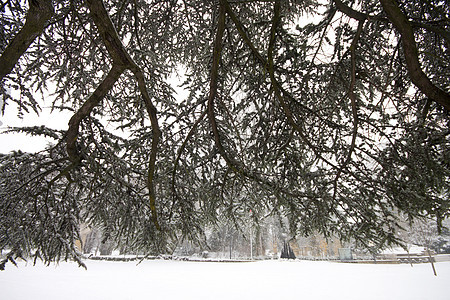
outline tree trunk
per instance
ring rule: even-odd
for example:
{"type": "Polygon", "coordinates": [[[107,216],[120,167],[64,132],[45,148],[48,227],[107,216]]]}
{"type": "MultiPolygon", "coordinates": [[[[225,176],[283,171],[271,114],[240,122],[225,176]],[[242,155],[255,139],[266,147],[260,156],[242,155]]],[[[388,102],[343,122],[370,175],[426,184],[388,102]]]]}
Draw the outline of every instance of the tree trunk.
{"type": "Polygon", "coordinates": [[[29,7],[24,25],[6,48],[0,57],[0,81],[7,75],[10,73],[20,58],[26,51],[32,43],[44,30],[46,24],[52,16],[54,12],[53,6],[51,0],[36,0],[32,1],[29,1],[29,7]]]}
{"type": "Polygon", "coordinates": [[[408,20],[407,16],[405,16],[394,0],[380,0],[384,10],[390,20],[401,36],[406,64],[409,76],[418,89],[429,98],[443,106],[448,111],[450,111],[450,94],[434,85],[421,68],[418,56],[418,51],[415,40],[413,28],[408,20]]]}

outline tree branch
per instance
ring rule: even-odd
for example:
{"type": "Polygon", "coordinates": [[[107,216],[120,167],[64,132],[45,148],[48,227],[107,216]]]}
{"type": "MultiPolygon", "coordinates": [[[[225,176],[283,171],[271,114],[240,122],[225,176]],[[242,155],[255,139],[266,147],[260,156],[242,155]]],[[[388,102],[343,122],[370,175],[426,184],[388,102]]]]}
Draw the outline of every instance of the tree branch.
{"type": "Polygon", "coordinates": [[[335,6],[336,4],[337,9],[349,17],[360,21],[364,21],[368,18],[368,14],[365,14],[355,10],[350,7],[346,5],[340,0],[334,0],[335,6]]]}
{"type": "MultiPolygon", "coordinates": [[[[277,0],[274,5],[274,15],[272,21],[271,33],[270,38],[268,50],[268,58],[267,62],[260,54],[261,59],[260,62],[264,64],[269,75],[274,91],[276,97],[280,103],[289,123],[295,130],[299,135],[304,142],[312,149],[316,156],[326,163],[332,167],[336,169],[338,167],[332,163],[320,154],[316,147],[311,143],[305,135],[302,128],[295,122],[294,116],[292,112],[289,108],[285,100],[285,95],[292,99],[292,96],[284,90],[280,83],[276,80],[275,76],[273,58],[273,52],[275,43],[276,35],[276,31],[280,21],[280,15],[281,3],[277,0]]],[[[234,16],[236,26],[241,26],[238,19],[234,16]]],[[[251,43],[250,39],[247,36],[246,40],[251,43]]],[[[253,49],[257,50],[255,47],[251,47],[253,49]]],[[[233,13],[230,9],[229,13],[233,13]]]]}
{"type": "Polygon", "coordinates": [[[446,110],[450,112],[450,94],[447,92],[434,85],[424,72],[422,71],[418,56],[418,52],[415,40],[413,29],[410,23],[394,0],[380,0],[384,10],[390,20],[401,36],[408,73],[412,81],[420,91],[426,95],[427,97],[443,106],[446,110]]]}
{"type": "Polygon", "coordinates": [[[21,29],[6,48],[0,57],[0,81],[7,75],[10,73],[20,58],[26,51],[35,39],[38,36],[42,34],[46,24],[52,16],[54,12],[53,6],[51,0],[34,0],[29,2],[29,8],[27,12],[24,26],[21,29]]]}
{"type": "Polygon", "coordinates": [[[213,56],[213,62],[211,68],[210,91],[208,99],[208,116],[212,129],[215,141],[215,144],[218,149],[219,153],[228,165],[229,169],[238,174],[269,187],[272,189],[276,189],[276,185],[272,182],[263,178],[254,172],[250,172],[244,168],[243,168],[234,160],[228,156],[222,144],[214,112],[214,101],[217,95],[218,72],[222,48],[222,41],[225,28],[225,16],[228,4],[225,0],[221,0],[221,2],[218,19],[218,26],[214,45],[213,56]]]}
{"type": "MultiPolygon", "coordinates": [[[[270,72],[268,68],[269,64],[266,58],[261,55],[258,50],[253,44],[246,32],[245,28],[235,14],[226,0],[222,0],[226,9],[227,13],[231,19],[234,23],[241,37],[245,43],[250,49],[252,53],[261,65],[265,70],[266,72],[270,72]]],[[[275,77],[273,77],[273,81],[272,85],[276,87],[280,90],[280,95],[283,95],[293,101],[296,101],[294,97],[287,91],[285,90],[275,77]]],[[[325,120],[318,115],[316,111],[314,111],[308,107],[300,103],[296,102],[303,109],[319,118],[322,121],[332,126],[338,126],[330,120],[325,120]]]]}
{"type": "Polygon", "coordinates": [[[341,12],[349,17],[359,21],[374,20],[378,20],[387,21],[385,17],[378,15],[371,15],[367,13],[363,13],[353,9],[345,4],[340,0],[334,0],[337,9],[341,12]]]}
{"type": "MultiPolygon", "coordinates": [[[[88,0],[87,4],[90,10],[91,16],[104,43],[110,56],[113,58],[113,66],[122,71],[128,69],[133,72],[146,107],[152,126],[152,140],[151,151],[148,164],[147,187],[149,191],[150,207],[153,221],[158,231],[160,227],[157,219],[156,198],[153,181],[154,177],[157,155],[158,145],[162,134],[158,124],[156,107],[152,103],[151,98],[147,90],[144,73],[131,57],[125,48],[111,20],[102,0],[88,0]]],[[[108,90],[112,88],[112,84],[108,90]]],[[[84,114],[82,116],[88,116],[84,114]]]]}
{"type": "Polygon", "coordinates": [[[218,130],[214,112],[214,101],[217,95],[217,91],[218,73],[221,54],[222,48],[222,41],[225,28],[225,8],[222,2],[220,6],[218,18],[218,23],[214,45],[213,52],[213,59],[210,76],[210,91],[208,99],[208,116],[212,129],[214,136],[216,146],[219,152],[231,169],[240,173],[236,168],[231,160],[226,153],[221,142],[220,137],[218,130]]]}
{"type": "Polygon", "coordinates": [[[412,21],[411,24],[412,27],[417,28],[421,28],[432,32],[436,34],[441,36],[447,43],[450,47],[450,31],[446,31],[443,27],[434,26],[429,24],[421,23],[423,22],[412,21]]]}
{"type": "Polygon", "coordinates": [[[66,137],[66,150],[69,157],[70,161],[76,165],[80,163],[81,158],[78,152],[76,142],[79,131],[79,126],[81,122],[85,117],[89,116],[94,107],[97,106],[104,97],[111,89],[125,69],[124,67],[116,64],[114,64],[109,72],[94,92],[78,110],[71,118],[69,122],[69,126],[66,137]]]}
{"type": "Polygon", "coordinates": [[[143,97],[147,112],[150,118],[152,129],[152,140],[151,151],[148,164],[147,186],[149,190],[150,207],[152,214],[153,221],[157,229],[160,230],[160,226],[157,220],[156,199],[154,188],[153,180],[155,171],[158,147],[159,141],[162,135],[161,131],[158,124],[157,111],[151,100],[146,87],[145,78],[143,73],[139,67],[133,62],[135,64],[131,66],[131,70],[134,74],[137,80],[139,89],[143,97]]]}
{"type": "Polygon", "coordinates": [[[109,54],[115,63],[118,64],[123,65],[129,68],[132,62],[134,63],[125,48],[120,38],[119,37],[114,25],[106,9],[102,0],[87,0],[86,2],[89,8],[91,16],[97,28],[99,34],[102,39],[109,54]]]}
{"type": "Polygon", "coordinates": [[[358,114],[357,109],[356,96],[354,92],[356,81],[356,47],[363,28],[364,20],[360,20],[358,24],[357,30],[354,37],[350,47],[351,63],[351,79],[348,93],[351,103],[353,119],[353,125],[352,138],[350,147],[349,151],[345,160],[338,170],[334,182],[334,188],[333,199],[335,199],[337,188],[337,184],[339,179],[342,172],[346,167],[350,161],[355,148],[358,129],[358,114]]]}
{"type": "Polygon", "coordinates": [[[198,126],[202,121],[208,112],[208,110],[204,110],[202,114],[200,116],[192,126],[185,139],[182,144],[178,150],[177,154],[172,171],[172,177],[171,188],[174,195],[176,195],[175,185],[175,181],[176,171],[178,167],[178,164],[180,160],[182,154],[190,138],[192,137],[198,126]]]}

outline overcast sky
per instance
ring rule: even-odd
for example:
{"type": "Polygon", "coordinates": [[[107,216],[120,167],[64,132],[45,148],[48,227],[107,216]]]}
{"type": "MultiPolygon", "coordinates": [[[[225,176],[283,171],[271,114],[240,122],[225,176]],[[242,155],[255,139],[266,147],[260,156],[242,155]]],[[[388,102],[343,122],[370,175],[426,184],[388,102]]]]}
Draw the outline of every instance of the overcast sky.
{"type": "MultiPolygon", "coordinates": [[[[50,113],[50,108],[44,107],[38,117],[34,111],[24,115],[22,120],[17,115],[17,108],[11,104],[5,108],[5,114],[0,116],[0,120],[2,124],[0,128],[1,133],[9,127],[39,126],[44,125],[51,128],[58,129],[67,129],[70,115],[57,112],[50,113]]],[[[21,150],[25,152],[33,152],[41,150],[52,140],[41,137],[33,137],[22,134],[0,134],[0,153],[8,153],[14,150],[21,150]]]]}

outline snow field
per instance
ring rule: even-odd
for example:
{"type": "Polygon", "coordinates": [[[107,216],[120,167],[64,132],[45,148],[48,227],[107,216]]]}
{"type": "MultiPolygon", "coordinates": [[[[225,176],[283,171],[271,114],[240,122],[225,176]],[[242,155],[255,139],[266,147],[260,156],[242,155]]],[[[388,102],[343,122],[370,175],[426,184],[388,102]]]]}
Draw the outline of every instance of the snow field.
{"type": "Polygon", "coordinates": [[[430,264],[417,264],[412,267],[407,264],[396,265],[368,264],[348,264],[332,262],[288,261],[267,261],[236,263],[194,262],[154,260],[144,261],[138,265],[134,262],[87,261],[88,271],[78,268],[75,263],[67,262],[47,267],[40,264],[34,267],[29,263],[21,263],[18,268],[8,264],[6,270],[0,273],[0,298],[7,300],[43,299],[47,300],[58,299],[106,299],[110,300],[143,299],[259,299],[335,299],[339,300],[382,299],[421,299],[446,300],[450,299],[450,262],[436,263],[438,277],[434,277],[430,264]]]}

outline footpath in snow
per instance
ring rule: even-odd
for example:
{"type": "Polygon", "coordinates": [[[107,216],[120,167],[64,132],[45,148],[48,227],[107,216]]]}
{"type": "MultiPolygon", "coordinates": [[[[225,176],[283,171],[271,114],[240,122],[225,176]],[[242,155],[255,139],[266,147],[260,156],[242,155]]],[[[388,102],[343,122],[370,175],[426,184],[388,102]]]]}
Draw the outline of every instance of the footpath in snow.
{"type": "Polygon", "coordinates": [[[75,263],[65,262],[47,267],[41,264],[37,265],[22,263],[17,268],[9,264],[5,271],[0,272],[0,281],[1,299],[15,300],[90,299],[120,300],[131,299],[235,299],[272,299],[331,299],[344,300],[377,299],[408,300],[419,299],[450,300],[450,262],[436,262],[438,276],[434,277],[430,264],[415,264],[413,268],[407,264],[384,265],[368,264],[352,264],[332,262],[292,261],[266,261],[235,263],[197,262],[154,260],[147,260],[138,265],[134,262],[85,261],[89,270],[79,269],[75,263]]]}

